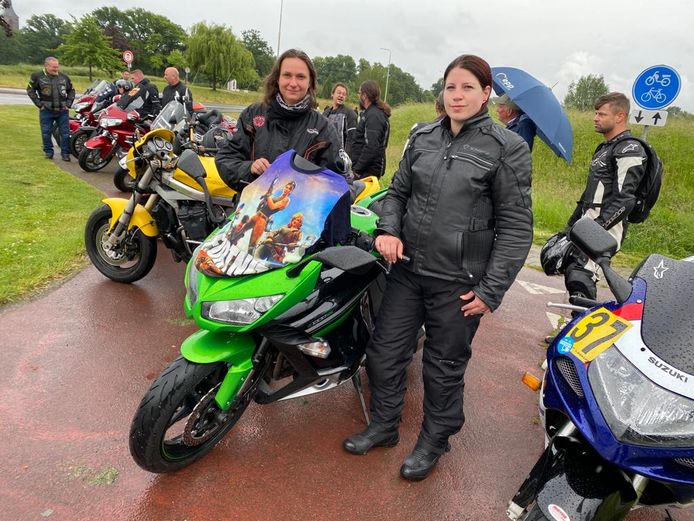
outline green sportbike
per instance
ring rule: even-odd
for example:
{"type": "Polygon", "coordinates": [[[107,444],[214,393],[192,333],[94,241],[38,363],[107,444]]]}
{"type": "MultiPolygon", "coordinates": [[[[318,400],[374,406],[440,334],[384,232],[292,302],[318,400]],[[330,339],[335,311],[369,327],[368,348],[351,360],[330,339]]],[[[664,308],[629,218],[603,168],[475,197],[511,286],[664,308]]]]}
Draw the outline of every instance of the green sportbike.
{"type": "Polygon", "coordinates": [[[372,209],[385,192],[379,192],[350,207],[344,179],[307,161],[290,151],[276,159],[271,168],[244,190],[238,207],[228,223],[197,248],[187,266],[185,310],[201,329],[182,342],[181,356],[169,365],[148,389],[133,419],[129,439],[131,455],[141,468],[158,474],[184,468],[211,450],[236,424],[252,400],[260,405],[325,391],[349,381],[354,382],[367,423],[368,416],[361,391],[360,369],[383,291],[387,265],[372,249],[377,215],[372,209]]]}

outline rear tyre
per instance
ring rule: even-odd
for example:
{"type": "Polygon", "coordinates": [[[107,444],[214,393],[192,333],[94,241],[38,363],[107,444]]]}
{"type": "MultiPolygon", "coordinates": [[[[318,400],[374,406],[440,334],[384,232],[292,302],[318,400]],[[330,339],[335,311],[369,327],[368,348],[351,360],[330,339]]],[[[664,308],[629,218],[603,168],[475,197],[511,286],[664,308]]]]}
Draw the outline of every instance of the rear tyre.
{"type": "Polygon", "coordinates": [[[115,173],[113,179],[114,185],[119,191],[124,192],[133,192],[136,185],[136,180],[129,174],[129,170],[119,167],[115,173]]]}
{"type": "Polygon", "coordinates": [[[131,425],[129,444],[132,457],[139,466],[151,472],[160,473],[176,471],[189,465],[209,452],[238,421],[255,393],[255,385],[251,385],[244,395],[237,398],[236,403],[226,412],[217,406],[214,397],[228,370],[226,363],[203,364],[191,363],[180,356],[158,377],[142,400],[131,425]]]}
{"type": "Polygon", "coordinates": [[[107,205],[103,205],[92,212],[85,227],[85,241],[86,249],[90,259],[94,265],[103,275],[116,282],[129,283],[136,281],[144,277],[152,268],[156,259],[157,246],[155,238],[146,236],[136,227],[128,231],[123,242],[112,247],[107,241],[109,237],[109,229],[112,216],[111,208],[107,205]]]}
{"type": "Polygon", "coordinates": [[[111,160],[114,154],[115,149],[113,150],[104,158],[100,157],[101,149],[95,149],[83,148],[79,155],[79,165],[84,171],[91,172],[95,172],[105,167],[111,160]]]}
{"type": "Polygon", "coordinates": [[[94,132],[93,130],[79,129],[71,136],[70,145],[70,149],[73,156],[78,159],[82,150],[84,149],[84,144],[94,132]]]}

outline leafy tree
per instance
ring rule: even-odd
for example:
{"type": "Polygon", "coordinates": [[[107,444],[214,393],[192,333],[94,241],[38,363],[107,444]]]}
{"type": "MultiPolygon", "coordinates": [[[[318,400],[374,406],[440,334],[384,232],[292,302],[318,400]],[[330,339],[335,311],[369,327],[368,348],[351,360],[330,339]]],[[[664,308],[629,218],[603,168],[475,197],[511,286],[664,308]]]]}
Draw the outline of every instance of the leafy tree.
{"type": "Polygon", "coordinates": [[[91,13],[97,20],[99,25],[113,38],[113,46],[121,50],[130,49],[136,57],[133,65],[148,73],[160,72],[168,63],[168,56],[175,50],[183,51],[187,35],[183,29],[164,16],[156,14],[141,8],[135,8],[122,11],[115,7],[103,7],[95,10],[91,13]]]}
{"type": "Polygon", "coordinates": [[[357,66],[352,56],[340,55],[333,57],[316,57],[313,61],[316,70],[319,87],[318,96],[325,98],[330,98],[332,87],[335,82],[343,82],[349,86],[353,85],[357,76],[357,66]]]}
{"type": "Polygon", "coordinates": [[[439,80],[431,85],[431,92],[435,98],[443,89],[444,85],[444,80],[442,76],[439,80]]]}
{"type": "Polygon", "coordinates": [[[259,78],[263,78],[269,74],[272,68],[275,59],[273,51],[269,44],[261,37],[259,30],[252,30],[242,31],[241,43],[252,53],[255,63],[255,68],[259,78]]]}
{"type": "Polygon", "coordinates": [[[27,53],[22,32],[14,33],[11,37],[6,35],[5,31],[0,30],[0,64],[15,64],[23,61],[27,61],[25,57],[27,53]]]}
{"type": "Polygon", "coordinates": [[[373,80],[377,82],[381,90],[381,97],[385,98],[385,92],[386,82],[388,85],[387,101],[391,106],[410,101],[421,102],[428,99],[411,74],[404,71],[395,65],[391,63],[389,73],[387,67],[379,63],[370,64],[365,59],[360,59],[356,81],[356,86],[367,80],[373,80]]]}
{"type": "Polygon", "coordinates": [[[89,69],[89,79],[92,80],[92,68],[96,67],[111,73],[117,71],[121,66],[120,53],[112,48],[110,38],[104,35],[94,16],[86,15],[79,22],[75,22],[71,32],[65,38],[65,43],[61,44],[57,49],[67,64],[78,65],[87,65],[89,69]]]}
{"type": "Polygon", "coordinates": [[[70,24],[64,20],[52,14],[46,14],[42,15],[33,15],[27,21],[25,27],[20,30],[26,53],[24,60],[34,64],[43,63],[46,57],[54,54],[56,49],[63,43],[66,35],[70,29],[70,24]]]}
{"type": "Polygon", "coordinates": [[[201,21],[192,27],[186,54],[188,62],[192,68],[207,75],[210,79],[212,89],[216,90],[217,84],[223,84],[232,79],[236,79],[238,84],[243,85],[259,81],[252,54],[235,37],[230,29],[223,25],[208,25],[201,21]]]}
{"type": "Polygon", "coordinates": [[[593,109],[594,103],[597,98],[610,92],[608,85],[605,83],[604,76],[590,75],[580,77],[578,81],[570,83],[568,92],[564,100],[564,106],[584,111],[593,109]]]}

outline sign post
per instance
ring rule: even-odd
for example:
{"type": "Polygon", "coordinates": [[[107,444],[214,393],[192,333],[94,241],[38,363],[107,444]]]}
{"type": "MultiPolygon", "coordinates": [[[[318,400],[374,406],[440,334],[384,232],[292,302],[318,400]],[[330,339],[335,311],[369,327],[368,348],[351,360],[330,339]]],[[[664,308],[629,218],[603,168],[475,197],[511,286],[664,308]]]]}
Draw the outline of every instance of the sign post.
{"type": "Polygon", "coordinates": [[[124,50],[122,54],[123,61],[128,65],[128,70],[132,69],[131,68],[131,65],[134,59],[134,55],[132,51],[128,50],[124,50]]]}
{"type": "Polygon", "coordinates": [[[191,69],[189,67],[185,67],[185,70],[184,68],[186,75],[186,80],[185,82],[187,86],[188,84],[188,76],[190,72],[191,69]]]}
{"type": "Polygon", "coordinates": [[[642,137],[646,140],[649,126],[664,126],[667,116],[667,111],[661,110],[672,103],[678,95],[681,87],[680,75],[672,68],[666,65],[656,65],[648,68],[641,72],[636,79],[632,88],[632,97],[635,103],[644,110],[635,109],[631,112],[629,121],[632,123],[645,125],[642,137]]]}

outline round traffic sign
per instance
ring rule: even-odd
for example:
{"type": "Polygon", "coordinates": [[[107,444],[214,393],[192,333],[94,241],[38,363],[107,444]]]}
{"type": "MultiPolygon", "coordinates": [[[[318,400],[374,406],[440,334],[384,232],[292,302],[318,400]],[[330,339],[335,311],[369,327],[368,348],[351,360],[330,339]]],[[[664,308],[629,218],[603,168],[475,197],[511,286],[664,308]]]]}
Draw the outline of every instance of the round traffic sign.
{"type": "Polygon", "coordinates": [[[125,63],[130,64],[132,63],[134,59],[134,55],[132,51],[127,50],[123,52],[122,56],[125,63]]]}
{"type": "Polygon", "coordinates": [[[632,88],[632,96],[635,103],[644,109],[655,110],[660,109],[672,103],[679,93],[681,85],[680,75],[672,68],[665,65],[656,65],[648,68],[639,74],[632,88]]]}

